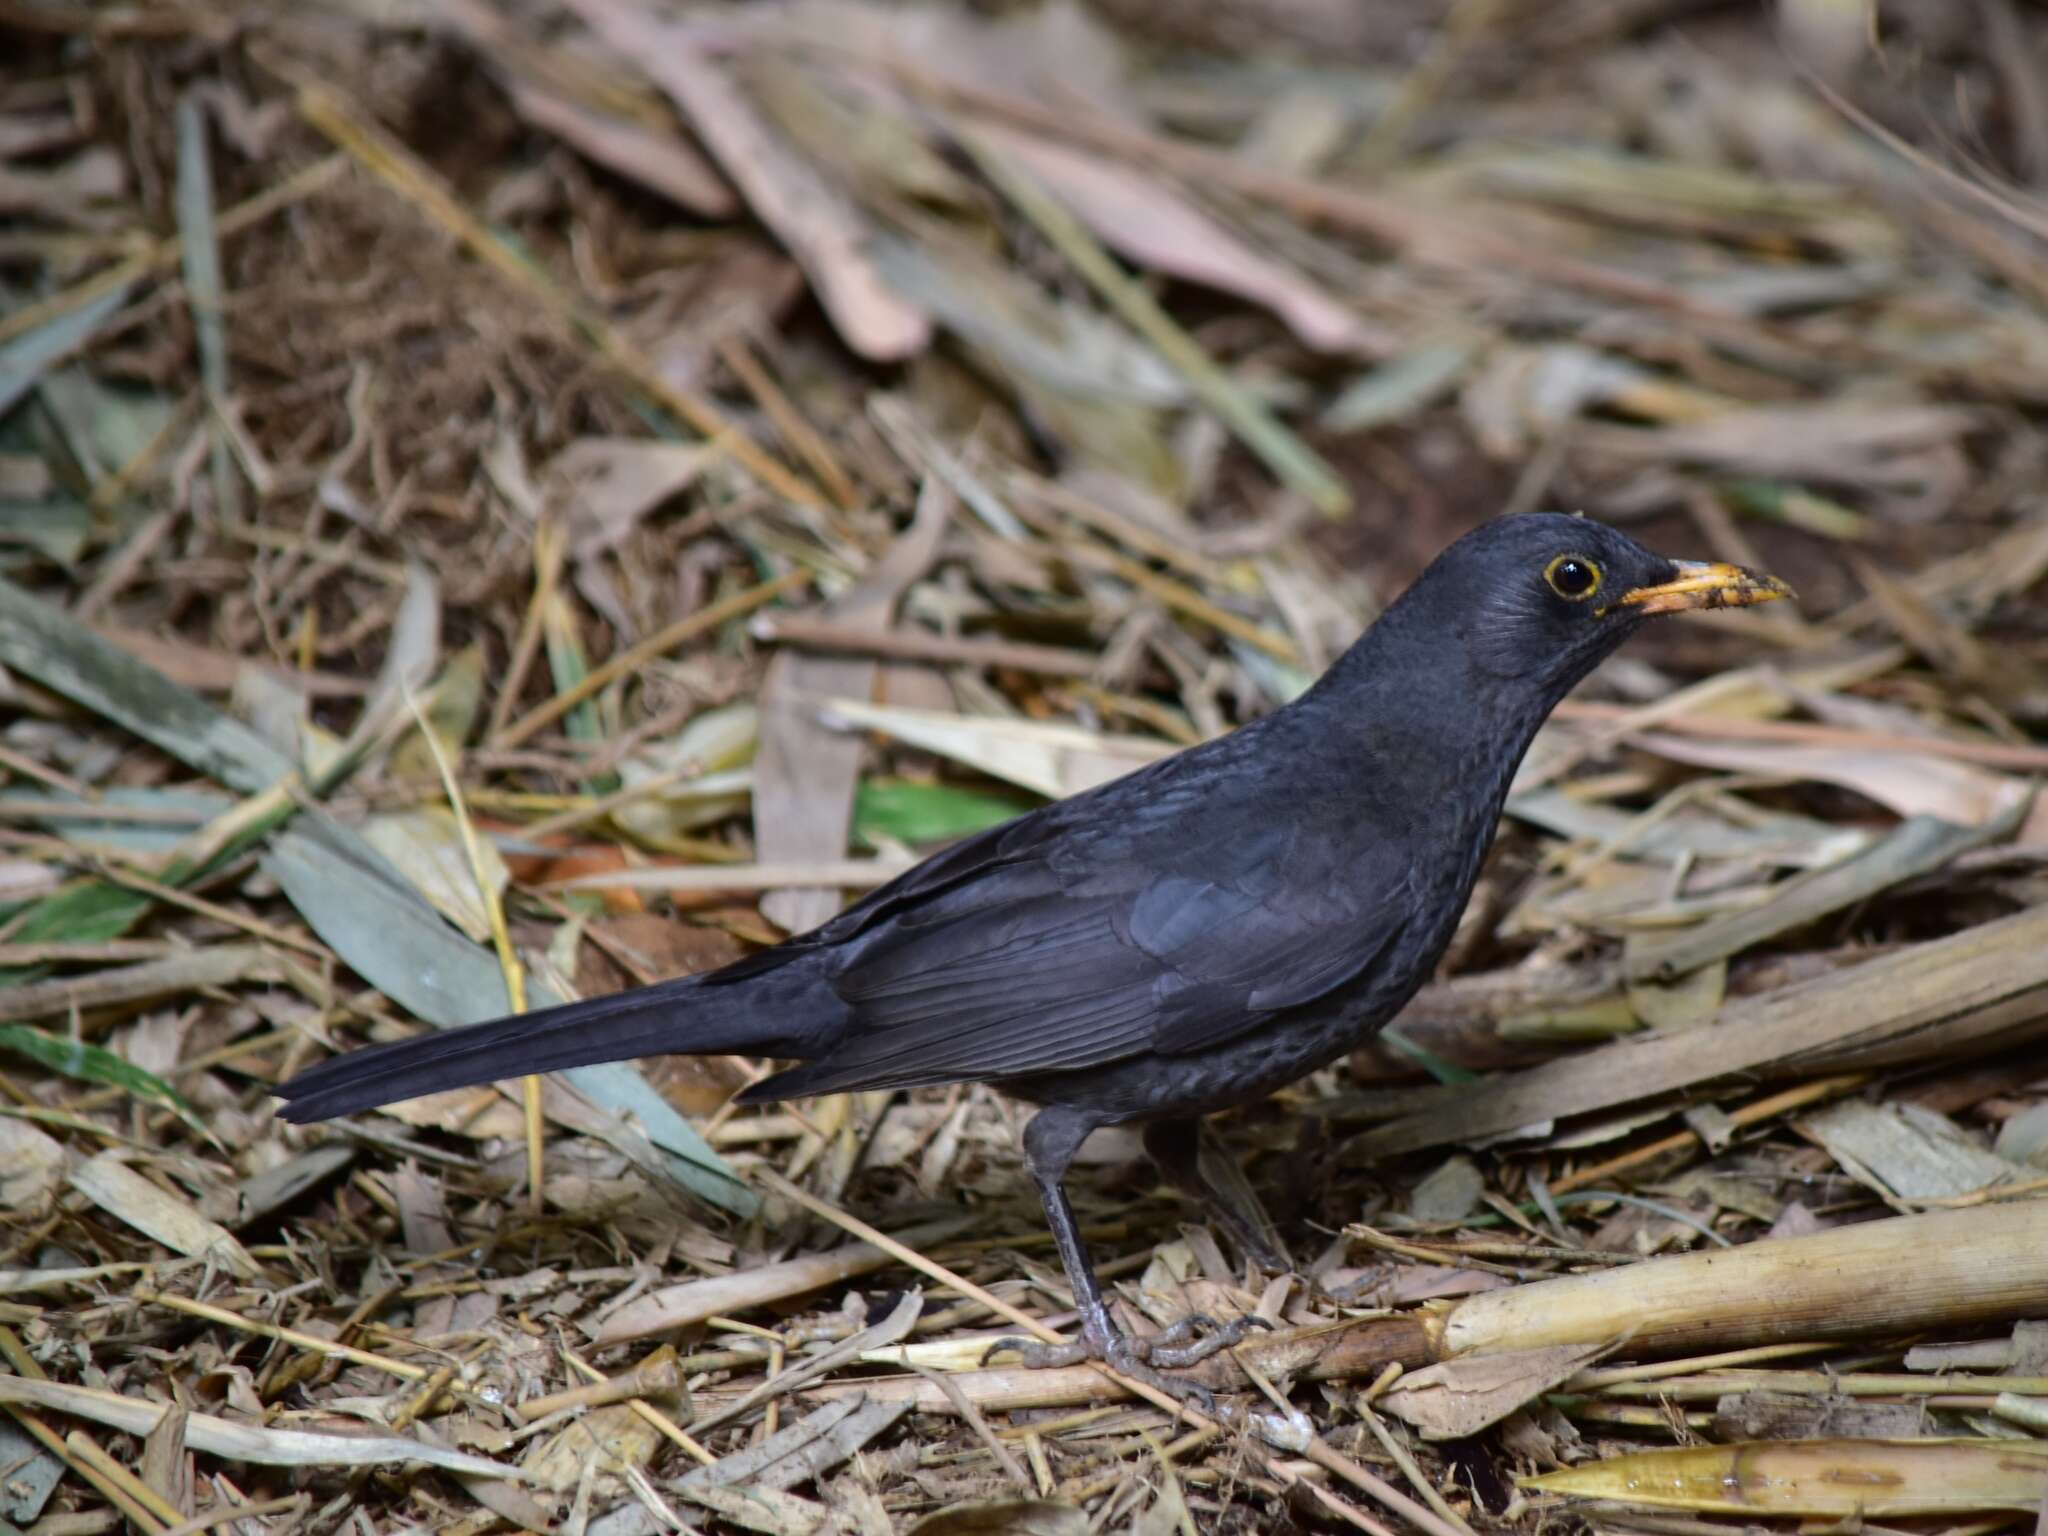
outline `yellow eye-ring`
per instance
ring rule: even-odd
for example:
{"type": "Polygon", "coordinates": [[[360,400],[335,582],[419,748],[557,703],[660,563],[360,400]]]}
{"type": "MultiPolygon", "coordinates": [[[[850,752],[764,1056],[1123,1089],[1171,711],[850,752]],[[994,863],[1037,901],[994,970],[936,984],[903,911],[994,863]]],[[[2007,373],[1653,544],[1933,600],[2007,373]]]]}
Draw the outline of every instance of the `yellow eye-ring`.
{"type": "Polygon", "coordinates": [[[1581,601],[1591,598],[1599,589],[1602,579],[1600,568],[1591,559],[1576,555],[1561,555],[1551,561],[1544,573],[1546,582],[1560,596],[1571,601],[1581,601]]]}

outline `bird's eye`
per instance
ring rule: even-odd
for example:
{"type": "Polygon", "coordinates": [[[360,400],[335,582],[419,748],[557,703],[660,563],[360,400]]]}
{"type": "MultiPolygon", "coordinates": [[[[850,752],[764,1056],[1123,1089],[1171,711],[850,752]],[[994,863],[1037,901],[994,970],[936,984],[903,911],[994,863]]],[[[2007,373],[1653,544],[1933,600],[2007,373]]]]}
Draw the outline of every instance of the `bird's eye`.
{"type": "Polygon", "coordinates": [[[1558,595],[1572,601],[1581,601],[1590,597],[1598,590],[1601,583],[1601,571],[1594,562],[1581,556],[1563,555],[1553,560],[1546,569],[1545,578],[1548,584],[1558,595]]]}

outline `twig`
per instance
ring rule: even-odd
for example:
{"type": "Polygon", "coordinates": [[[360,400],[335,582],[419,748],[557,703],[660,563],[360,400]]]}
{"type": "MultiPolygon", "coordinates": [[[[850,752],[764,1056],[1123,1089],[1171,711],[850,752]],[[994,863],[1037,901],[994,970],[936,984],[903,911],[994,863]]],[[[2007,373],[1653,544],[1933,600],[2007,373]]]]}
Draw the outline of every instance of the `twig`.
{"type": "MultiPolygon", "coordinates": [[[[68,1436],[60,1436],[37,1415],[20,1405],[9,1403],[6,1409],[30,1436],[123,1511],[146,1536],[160,1536],[166,1526],[145,1506],[132,1499],[123,1484],[102,1468],[112,1458],[81,1456],[79,1443],[98,1449],[80,1430],[68,1436]]],[[[0,1353],[15,1372],[34,1380],[48,1380],[47,1375],[12,1330],[0,1325],[0,1353]]]]}
{"type": "MultiPolygon", "coordinates": [[[[1962,740],[1945,736],[1867,732],[1835,726],[1707,713],[1690,715],[1674,714],[1641,723],[1643,728],[1688,735],[1742,739],[1849,750],[1915,753],[2024,772],[2048,772],[2048,748],[2020,743],[1962,740]]],[[[1635,707],[1588,701],[1566,701],[1554,710],[1556,718],[1604,722],[1637,721],[1641,712],[1635,707]]]]}
{"type": "Polygon", "coordinates": [[[1035,1491],[1029,1474],[991,1429],[983,1415],[949,1374],[906,1361],[910,1370],[933,1385],[946,1396],[966,1423],[1025,1497],[1031,1497],[1035,1491]]]}
{"type": "Polygon", "coordinates": [[[875,656],[894,659],[997,668],[1048,675],[1084,678],[1092,675],[1098,663],[1091,653],[1040,644],[950,637],[913,629],[875,630],[802,614],[760,615],[748,627],[757,640],[819,650],[875,656]]]}
{"type": "MultiPolygon", "coordinates": [[[[513,947],[497,888],[485,870],[481,848],[451,764],[435,729],[408,684],[404,694],[441,779],[486,917],[505,984],[509,1013],[524,1014],[527,1004],[524,968],[513,947]]],[[[527,1151],[529,1213],[536,1217],[544,1214],[544,1135],[540,1076],[529,1073],[521,1081],[527,1151]]]]}
{"type": "Polygon", "coordinates": [[[811,580],[809,571],[797,569],[714,603],[670,625],[610,659],[500,733],[490,744],[500,750],[517,746],[586,699],[655,658],[697,637],[776,599],[796,593],[811,580]]]}
{"type": "Polygon", "coordinates": [[[523,1422],[531,1423],[567,1408],[600,1406],[639,1396],[675,1396],[682,1388],[682,1376],[673,1358],[643,1363],[621,1376],[597,1380],[579,1388],[571,1388],[531,1399],[514,1406],[513,1411],[523,1422]]]}
{"type": "Polygon", "coordinates": [[[165,1530],[161,1536],[195,1536],[216,1526],[247,1517],[254,1517],[308,1504],[311,1498],[303,1492],[240,1504],[225,1502],[165,1530]]]}
{"type": "Polygon", "coordinates": [[[1404,1445],[1394,1436],[1371,1406],[1360,1398],[1352,1404],[1366,1425],[1425,1501],[1445,1525],[1460,1536],[1477,1536],[1472,1527],[1444,1499],[1404,1445]]]}
{"type": "Polygon", "coordinates": [[[541,641],[544,609],[555,592],[567,543],[566,534],[554,520],[544,517],[535,525],[532,544],[535,581],[503,680],[498,689],[483,740],[495,744],[500,742],[541,641]]]}
{"type": "Polygon", "coordinates": [[[276,1340],[308,1351],[361,1364],[410,1381],[424,1381],[431,1373],[428,1369],[293,1329],[248,1319],[226,1309],[141,1286],[131,1293],[137,1303],[158,1305],[181,1311],[230,1329],[276,1340]]]}
{"type": "Polygon", "coordinates": [[[755,357],[744,336],[730,331],[717,342],[718,354],[778,428],[784,439],[808,464],[842,511],[854,512],[863,504],[860,492],[825,440],[755,357]]]}
{"type": "MultiPolygon", "coordinates": [[[[699,1442],[642,1396],[635,1395],[625,1401],[633,1413],[702,1465],[711,1465],[718,1459],[699,1442]]],[[[603,1373],[564,1347],[561,1352],[565,1361],[594,1382],[606,1382],[603,1373]]]]}
{"type": "MultiPolygon", "coordinates": [[[[1738,1128],[1760,1123],[1783,1113],[1856,1089],[1868,1080],[1869,1074],[1849,1074],[1810,1081],[1742,1106],[1728,1115],[1729,1125],[1738,1128]]],[[[1598,1163],[1570,1172],[1550,1182],[1553,1193],[1564,1193],[1604,1182],[1615,1174],[1652,1162],[1669,1153],[1684,1150],[1698,1144],[1698,1134],[1689,1128],[1598,1163]]]]}

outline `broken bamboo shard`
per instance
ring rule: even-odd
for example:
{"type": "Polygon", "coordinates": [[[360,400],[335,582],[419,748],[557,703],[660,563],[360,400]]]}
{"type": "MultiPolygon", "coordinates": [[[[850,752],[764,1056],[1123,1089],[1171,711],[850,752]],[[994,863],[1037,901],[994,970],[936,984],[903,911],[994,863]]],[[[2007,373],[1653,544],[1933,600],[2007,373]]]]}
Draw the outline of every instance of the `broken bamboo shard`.
{"type": "Polygon", "coordinates": [[[1458,1304],[1444,1319],[1441,1357],[1626,1338],[1630,1357],[1962,1327],[2037,1314],[2048,1299],[2048,1202],[2036,1200],[1879,1220],[1802,1237],[1762,1241],[1478,1294],[1458,1304]]]}
{"type": "Polygon", "coordinates": [[[1544,1120],[1589,1113],[1750,1073],[1782,1077],[1809,1071],[1837,1072],[2006,1047],[2048,1015],[2048,905],[2036,907],[1723,1007],[1713,1029],[1636,1037],[1496,1079],[1468,1092],[1447,1108],[1412,1114],[1366,1132],[1352,1144],[1360,1154],[1378,1158],[1503,1133],[1544,1120]]]}

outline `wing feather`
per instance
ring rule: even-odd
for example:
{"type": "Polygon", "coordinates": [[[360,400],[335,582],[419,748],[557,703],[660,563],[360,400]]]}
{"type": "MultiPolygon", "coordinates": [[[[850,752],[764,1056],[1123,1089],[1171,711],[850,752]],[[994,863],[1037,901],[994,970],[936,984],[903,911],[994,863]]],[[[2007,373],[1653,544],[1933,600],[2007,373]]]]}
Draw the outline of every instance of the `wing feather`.
{"type": "Polygon", "coordinates": [[[1366,822],[1348,817],[1343,835],[1331,835],[1332,808],[1297,816],[1237,771],[1259,727],[965,841],[816,930],[810,941],[827,951],[825,978],[848,1010],[848,1023],[824,1054],[760,1086],[779,1095],[1050,1075],[1147,1054],[1185,1055],[1223,1044],[1356,980],[1387,950],[1402,927],[1407,874],[1392,843],[1367,835],[1366,822]]]}

